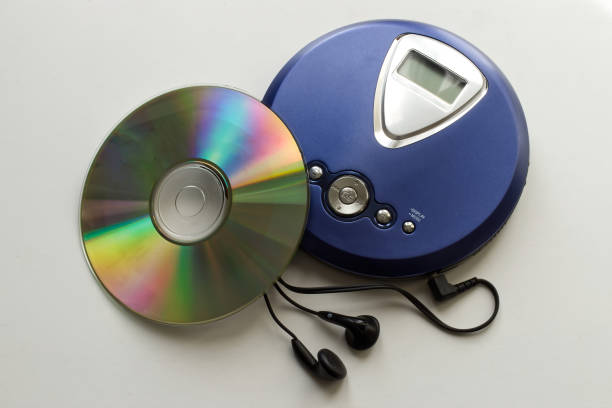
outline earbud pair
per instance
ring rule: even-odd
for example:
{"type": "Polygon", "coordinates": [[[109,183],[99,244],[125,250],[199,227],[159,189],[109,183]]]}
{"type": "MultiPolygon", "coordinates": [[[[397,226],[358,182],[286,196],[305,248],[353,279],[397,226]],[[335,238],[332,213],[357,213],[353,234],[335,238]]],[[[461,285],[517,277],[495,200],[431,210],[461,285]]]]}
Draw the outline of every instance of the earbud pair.
{"type": "MultiPolygon", "coordinates": [[[[325,321],[345,328],[345,338],[350,347],[357,350],[364,350],[373,346],[379,337],[380,327],[378,320],[374,316],[362,315],[355,317],[348,316],[328,311],[315,311],[298,303],[286,294],[276,283],[274,288],[290,303],[299,309],[310,314],[315,315],[325,321]]],[[[335,353],[328,349],[321,349],[315,358],[306,347],[278,318],[275,314],[270,303],[268,296],[264,294],[265,301],[270,314],[276,323],[288,334],[292,337],[292,347],[297,358],[314,374],[322,379],[333,380],[338,380],[346,377],[346,368],[341,360],[335,353]]]]}
{"type": "MultiPolygon", "coordinates": [[[[320,311],[315,314],[325,321],[341,326],[345,328],[345,337],[349,346],[357,350],[364,350],[374,345],[379,337],[380,329],[379,322],[375,317],[367,315],[363,315],[355,317],[348,316],[327,311],[320,311]]],[[[320,378],[328,380],[336,380],[343,379],[347,374],[346,368],[342,361],[335,353],[330,350],[325,348],[320,350],[317,354],[318,359],[314,357],[300,340],[294,337],[291,342],[296,357],[314,374],[320,378]]]]}
{"type": "MultiPolygon", "coordinates": [[[[451,333],[472,333],[483,329],[492,323],[498,313],[500,300],[499,295],[494,285],[489,281],[478,278],[473,278],[457,284],[449,284],[444,275],[437,274],[433,276],[428,283],[436,300],[443,300],[454,296],[478,285],[482,285],[490,291],[495,301],[493,311],[487,320],[477,326],[466,328],[458,328],[448,325],[440,319],[412,293],[395,285],[377,283],[366,285],[336,286],[302,287],[292,285],[279,278],[279,283],[292,292],[307,294],[322,294],[356,292],[374,290],[389,290],[399,293],[409,301],[435,325],[451,333]]],[[[315,315],[324,320],[346,328],[345,336],[347,342],[353,349],[364,350],[374,345],[378,338],[380,329],[378,321],[375,317],[366,315],[352,317],[325,311],[316,311],[302,305],[292,299],[275,283],[274,288],[290,303],[302,311],[315,315]]],[[[313,357],[299,340],[279,321],[272,311],[267,295],[264,295],[270,313],[279,326],[293,337],[292,343],[295,354],[302,361],[319,377],[329,379],[340,379],[346,376],[346,368],[337,355],[327,349],[322,349],[318,354],[318,360],[313,357]]]]}

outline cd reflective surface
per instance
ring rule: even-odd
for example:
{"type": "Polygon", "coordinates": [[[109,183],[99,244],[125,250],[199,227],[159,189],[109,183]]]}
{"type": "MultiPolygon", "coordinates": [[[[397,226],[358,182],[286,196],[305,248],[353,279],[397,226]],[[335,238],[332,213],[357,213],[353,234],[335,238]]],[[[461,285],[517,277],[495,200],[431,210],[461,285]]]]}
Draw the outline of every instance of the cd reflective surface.
{"type": "Polygon", "coordinates": [[[275,114],[257,100],[236,90],[219,87],[192,87],[169,92],[148,102],[134,111],[113,130],[98,152],[89,170],[83,191],[80,216],[83,245],[92,270],[105,289],[124,306],[143,317],[159,322],[180,324],[204,322],[218,319],[241,309],[264,293],[283,272],[299,245],[307,216],[308,196],[306,173],[301,153],[289,130],[275,114]]]}

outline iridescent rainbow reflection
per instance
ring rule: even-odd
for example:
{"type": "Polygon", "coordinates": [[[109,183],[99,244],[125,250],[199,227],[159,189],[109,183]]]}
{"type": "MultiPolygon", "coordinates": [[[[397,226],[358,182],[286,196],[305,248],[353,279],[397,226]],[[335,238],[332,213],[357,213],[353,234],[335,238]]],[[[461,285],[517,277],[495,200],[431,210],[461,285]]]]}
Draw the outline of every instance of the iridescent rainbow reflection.
{"type": "Polygon", "coordinates": [[[219,87],[191,87],[170,92],[148,102],[133,112],[114,129],[98,152],[90,168],[83,192],[81,207],[81,229],[85,251],[92,269],[101,283],[118,301],[137,314],[156,321],[168,323],[195,323],[218,319],[241,309],[266,291],[285,269],[299,244],[306,219],[308,198],[306,173],[300,151],[290,132],[278,117],[257,100],[238,91],[219,87]],[[149,215],[149,200],[154,184],[174,165],[194,158],[214,162],[227,175],[232,189],[232,205],[226,222],[212,237],[195,245],[184,246],[169,242],[157,232],[149,215]]]}

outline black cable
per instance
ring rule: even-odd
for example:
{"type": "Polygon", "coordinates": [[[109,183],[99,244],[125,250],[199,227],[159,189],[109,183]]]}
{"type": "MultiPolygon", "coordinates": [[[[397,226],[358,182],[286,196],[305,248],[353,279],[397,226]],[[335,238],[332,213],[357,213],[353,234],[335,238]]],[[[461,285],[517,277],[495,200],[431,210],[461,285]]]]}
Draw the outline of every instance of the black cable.
{"type": "Polygon", "coordinates": [[[280,321],[276,315],[273,310],[267,294],[263,293],[265,294],[263,296],[268,310],[271,316],[277,325],[282,329],[294,339],[297,339],[296,335],[290,330],[280,321]]]}
{"type": "Polygon", "coordinates": [[[274,285],[275,288],[284,299],[297,308],[305,312],[315,315],[318,313],[314,310],[300,304],[287,295],[278,285],[276,282],[274,285]]]}
{"type": "MultiPolygon", "coordinates": [[[[447,331],[455,333],[470,333],[478,331],[488,326],[495,318],[499,309],[499,295],[493,284],[488,281],[483,279],[475,278],[457,285],[451,285],[457,290],[448,297],[466,290],[479,284],[488,288],[494,299],[494,309],[490,317],[483,323],[474,327],[468,328],[456,328],[445,323],[441,320],[426,306],[412,294],[406,290],[397,286],[389,284],[375,284],[361,285],[339,286],[305,287],[300,287],[292,285],[279,278],[279,282],[287,289],[296,293],[309,294],[320,294],[339,293],[363,291],[376,290],[392,290],[404,296],[435,325],[447,331]]],[[[291,304],[297,305],[291,300],[291,304]]],[[[300,309],[308,309],[302,306],[300,309]]],[[[290,298],[284,297],[288,300],[290,298]]]]}

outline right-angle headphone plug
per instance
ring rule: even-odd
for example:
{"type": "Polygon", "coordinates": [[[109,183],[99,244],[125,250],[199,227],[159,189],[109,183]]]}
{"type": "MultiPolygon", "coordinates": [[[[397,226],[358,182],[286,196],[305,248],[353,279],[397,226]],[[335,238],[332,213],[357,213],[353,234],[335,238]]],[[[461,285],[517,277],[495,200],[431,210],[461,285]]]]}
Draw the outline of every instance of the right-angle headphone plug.
{"type": "Polygon", "coordinates": [[[435,299],[439,301],[449,299],[477,285],[479,280],[476,278],[472,278],[458,284],[450,284],[444,274],[436,274],[428,279],[428,285],[435,299]]]}

